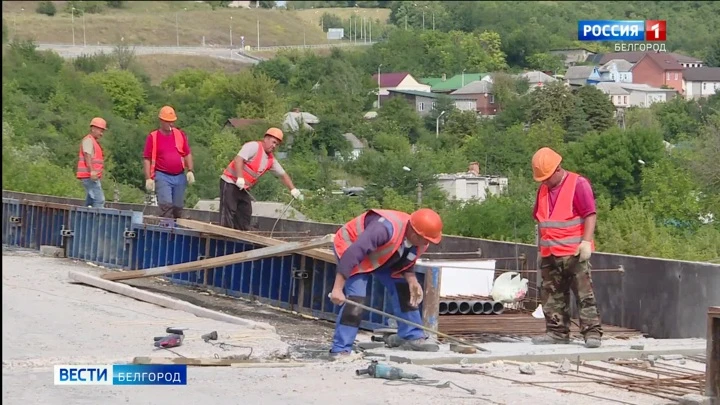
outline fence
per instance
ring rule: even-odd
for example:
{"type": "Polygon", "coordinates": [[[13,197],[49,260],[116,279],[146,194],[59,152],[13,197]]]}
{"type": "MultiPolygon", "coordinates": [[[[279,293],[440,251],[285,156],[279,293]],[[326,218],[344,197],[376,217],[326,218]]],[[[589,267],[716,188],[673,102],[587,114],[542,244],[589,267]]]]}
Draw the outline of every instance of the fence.
{"type": "MultiPolygon", "coordinates": [[[[210,236],[192,230],[145,224],[142,212],[107,208],[99,209],[80,206],[3,197],[2,245],[40,250],[41,245],[62,247],[67,258],[88,261],[114,269],[135,270],[182,263],[231,254],[254,249],[260,246],[242,241],[210,236]]],[[[327,298],[335,279],[335,264],[298,254],[275,257],[210,269],[177,274],[167,277],[172,283],[202,287],[230,296],[251,299],[277,307],[331,321],[335,320],[338,308],[327,298]]],[[[437,329],[439,278],[439,268],[417,265],[416,270],[419,280],[425,286],[425,299],[421,309],[426,327],[437,329]]],[[[368,287],[368,305],[391,313],[388,293],[380,282],[374,280],[368,287]]],[[[388,324],[385,318],[372,313],[365,313],[360,328],[371,330],[384,327],[388,324]]]]}

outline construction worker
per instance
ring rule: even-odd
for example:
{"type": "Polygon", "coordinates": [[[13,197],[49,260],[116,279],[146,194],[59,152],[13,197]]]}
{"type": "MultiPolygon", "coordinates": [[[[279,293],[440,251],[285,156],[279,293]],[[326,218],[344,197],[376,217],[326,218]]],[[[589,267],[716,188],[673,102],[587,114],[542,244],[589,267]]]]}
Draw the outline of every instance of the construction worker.
{"type": "Polygon", "coordinates": [[[95,117],[90,121],[90,133],[83,138],[79,150],[76,177],[81,180],[86,192],[85,205],[89,207],[98,208],[104,208],[105,198],[101,183],[104,165],[104,158],[103,151],[98,141],[102,138],[104,132],[107,128],[107,123],[103,118],[95,117]]]}
{"type": "MultiPolygon", "coordinates": [[[[334,242],[334,251],[337,258],[337,272],[330,298],[333,303],[342,306],[338,315],[330,354],[333,359],[350,354],[363,316],[364,311],[356,306],[343,304],[347,300],[366,304],[365,299],[370,275],[376,277],[385,287],[389,294],[393,315],[418,324],[422,323],[419,306],[423,298],[423,291],[414,272],[415,261],[427,250],[430,242],[437,244],[441,241],[443,224],[439,215],[432,210],[424,208],[410,214],[392,210],[370,210],[348,222],[337,231],[334,242]]],[[[417,351],[439,351],[437,344],[428,342],[425,334],[421,329],[398,322],[398,333],[385,341],[388,346],[417,351]]]]}
{"type": "Polygon", "coordinates": [[[534,211],[534,217],[538,223],[542,281],[541,301],[546,321],[546,334],[532,339],[534,344],[565,344],[570,342],[570,290],[575,294],[579,311],[581,333],[584,337],[586,348],[596,348],[601,345],[602,331],[601,322],[592,286],[590,258],[594,248],[594,232],[596,224],[596,208],[592,187],[587,179],[561,167],[562,157],[552,149],[545,147],[538,150],[532,158],[532,167],[534,179],[541,184],[538,191],[534,211]]]}
{"type": "Polygon", "coordinates": [[[265,132],[263,140],[247,142],[242,147],[238,153],[225,169],[220,180],[220,222],[222,226],[240,230],[250,230],[252,211],[252,198],[247,190],[254,186],[260,177],[269,170],[288,188],[293,198],[303,200],[302,194],[294,185],[290,177],[274,157],[273,152],[283,140],[283,132],[277,128],[270,128],[265,132]]]}
{"type": "Polygon", "coordinates": [[[182,212],[186,187],[194,183],[193,160],[186,134],[172,124],[177,120],[176,111],[171,106],[165,106],[160,109],[158,117],[160,122],[160,128],[150,133],[147,137],[143,155],[144,161],[145,185],[148,192],[155,192],[162,217],[169,218],[179,218],[182,212]]]}

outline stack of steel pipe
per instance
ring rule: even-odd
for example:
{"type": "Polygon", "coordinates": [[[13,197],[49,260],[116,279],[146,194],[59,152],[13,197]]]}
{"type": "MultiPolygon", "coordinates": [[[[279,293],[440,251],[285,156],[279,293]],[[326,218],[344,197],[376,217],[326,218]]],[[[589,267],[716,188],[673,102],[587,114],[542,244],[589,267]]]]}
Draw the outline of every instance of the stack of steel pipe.
{"type": "Polygon", "coordinates": [[[498,315],[502,314],[505,308],[503,302],[493,301],[486,301],[476,300],[472,301],[466,300],[449,300],[441,299],[439,306],[439,315],[498,315]]]}

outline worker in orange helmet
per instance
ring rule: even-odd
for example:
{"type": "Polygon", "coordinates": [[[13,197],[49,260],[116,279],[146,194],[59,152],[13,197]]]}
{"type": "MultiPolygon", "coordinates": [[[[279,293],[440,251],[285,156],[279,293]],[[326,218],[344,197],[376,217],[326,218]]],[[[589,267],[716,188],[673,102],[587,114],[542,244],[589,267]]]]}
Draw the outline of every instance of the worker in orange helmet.
{"type": "Polygon", "coordinates": [[[90,121],[90,133],[85,136],[82,141],[79,150],[76,177],[81,180],[86,192],[85,205],[89,207],[100,208],[104,208],[105,198],[101,183],[104,166],[104,158],[103,151],[98,141],[101,139],[107,127],[107,123],[103,118],[95,117],[90,121]]]}
{"type": "Polygon", "coordinates": [[[158,116],[160,123],[160,128],[151,132],[147,137],[143,154],[146,191],[157,193],[157,198],[162,217],[171,218],[179,218],[182,212],[186,188],[195,182],[192,153],[185,133],[173,125],[177,120],[176,111],[170,106],[165,106],[160,109],[158,116]]]}
{"type": "Polygon", "coordinates": [[[538,223],[540,264],[542,277],[541,302],[546,321],[546,334],[532,339],[534,344],[566,344],[570,342],[570,290],[574,292],[579,310],[581,333],[584,337],[586,348],[596,348],[600,346],[603,332],[591,280],[591,268],[589,260],[594,249],[594,232],[596,224],[596,207],[592,187],[587,179],[577,174],[566,170],[561,167],[562,158],[556,151],[544,146],[536,152],[532,159],[532,167],[534,180],[541,183],[538,191],[534,211],[534,217],[538,223]]]}
{"type": "Polygon", "coordinates": [[[294,185],[290,177],[273,155],[274,150],[282,143],[284,135],[280,128],[269,128],[261,141],[253,141],[245,143],[223,172],[220,179],[220,222],[222,226],[240,230],[250,230],[252,211],[252,199],[248,190],[254,186],[262,175],[269,171],[273,173],[290,191],[291,196],[295,199],[303,199],[302,193],[294,185]]]}
{"type": "MultiPolygon", "coordinates": [[[[367,287],[371,275],[380,281],[388,291],[393,315],[418,324],[423,324],[419,307],[423,299],[423,290],[414,273],[414,266],[417,260],[427,249],[430,243],[439,244],[442,237],[443,224],[439,215],[431,209],[423,208],[410,214],[392,210],[370,210],[349,221],[337,231],[334,241],[334,251],[337,258],[336,277],[330,298],[333,303],[342,306],[338,315],[330,356],[335,359],[352,354],[352,348],[365,311],[353,305],[341,305],[347,300],[365,304],[367,287]]],[[[386,341],[387,346],[418,351],[438,351],[438,345],[429,341],[421,329],[398,322],[398,333],[389,337],[386,341]]]]}

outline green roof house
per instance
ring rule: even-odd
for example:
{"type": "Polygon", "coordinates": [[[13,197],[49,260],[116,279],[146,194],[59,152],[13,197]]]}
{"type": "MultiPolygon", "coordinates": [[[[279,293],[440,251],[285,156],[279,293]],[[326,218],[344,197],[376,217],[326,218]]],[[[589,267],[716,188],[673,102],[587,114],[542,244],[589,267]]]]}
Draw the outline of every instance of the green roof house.
{"type": "Polygon", "coordinates": [[[443,93],[448,94],[463,87],[472,82],[477,81],[488,75],[488,73],[461,73],[448,79],[445,74],[444,76],[439,78],[426,78],[420,79],[420,82],[431,86],[431,91],[435,93],[443,93]]]}

